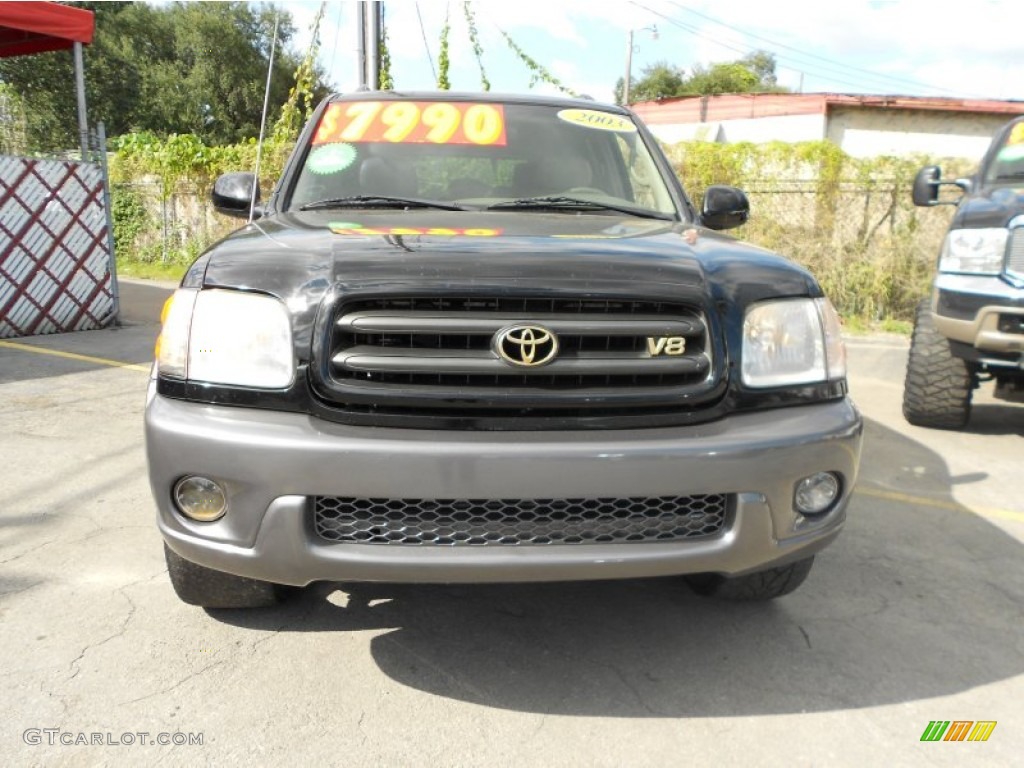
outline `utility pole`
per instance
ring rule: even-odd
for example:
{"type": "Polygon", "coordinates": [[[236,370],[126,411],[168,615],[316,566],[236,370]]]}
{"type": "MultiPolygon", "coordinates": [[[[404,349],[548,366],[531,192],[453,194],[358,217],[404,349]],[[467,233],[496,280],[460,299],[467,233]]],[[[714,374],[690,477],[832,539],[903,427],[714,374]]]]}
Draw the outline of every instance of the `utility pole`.
{"type": "Polygon", "coordinates": [[[624,106],[629,106],[630,100],[630,88],[631,72],[633,49],[633,28],[628,31],[626,67],[623,95],[623,102],[624,106]]]}
{"type": "MultiPolygon", "coordinates": [[[[634,29],[628,29],[627,44],[626,69],[625,73],[623,95],[623,106],[629,106],[630,102],[631,69],[632,65],[634,29]]],[[[650,32],[652,39],[658,40],[658,31],[656,25],[652,25],[638,30],[650,32]]]]}
{"type": "Polygon", "coordinates": [[[373,0],[369,2],[357,2],[358,41],[357,46],[357,65],[359,69],[359,90],[379,90],[380,74],[380,53],[383,24],[383,9],[381,0],[373,0]]]}
{"type": "Polygon", "coordinates": [[[363,91],[368,90],[366,76],[366,48],[365,44],[366,36],[366,4],[362,2],[356,3],[357,13],[357,58],[358,80],[357,90],[363,91]]]}

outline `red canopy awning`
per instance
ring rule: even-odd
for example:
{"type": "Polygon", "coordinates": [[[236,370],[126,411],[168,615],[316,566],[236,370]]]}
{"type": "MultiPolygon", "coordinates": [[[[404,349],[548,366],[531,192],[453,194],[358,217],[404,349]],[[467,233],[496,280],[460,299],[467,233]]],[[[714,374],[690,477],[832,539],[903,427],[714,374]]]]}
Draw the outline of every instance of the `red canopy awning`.
{"type": "Polygon", "coordinates": [[[51,2],[0,2],[0,57],[5,57],[71,48],[75,42],[87,44],[92,43],[94,31],[94,15],[91,11],[51,2]]]}

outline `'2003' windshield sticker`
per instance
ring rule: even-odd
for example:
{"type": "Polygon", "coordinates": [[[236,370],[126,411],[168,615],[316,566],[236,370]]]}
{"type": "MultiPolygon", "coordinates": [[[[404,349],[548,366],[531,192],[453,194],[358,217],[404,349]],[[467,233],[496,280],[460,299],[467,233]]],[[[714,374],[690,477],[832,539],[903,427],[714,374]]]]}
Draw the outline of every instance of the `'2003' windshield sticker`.
{"type": "Polygon", "coordinates": [[[557,117],[563,121],[589,128],[624,133],[637,133],[637,127],[632,121],[624,117],[596,110],[582,109],[565,109],[557,112],[557,117]]]}
{"type": "Polygon", "coordinates": [[[356,150],[351,144],[341,143],[332,143],[318,146],[312,149],[307,159],[306,164],[307,169],[315,174],[324,175],[339,173],[351,167],[357,156],[356,150]]]}
{"type": "Polygon", "coordinates": [[[502,235],[503,230],[490,228],[448,228],[426,227],[366,227],[338,222],[333,222],[328,225],[333,233],[338,235],[377,236],[416,236],[421,235],[444,236],[491,237],[502,235]]]}
{"type": "Polygon", "coordinates": [[[503,105],[450,102],[374,101],[336,102],[325,110],[313,138],[313,144],[318,145],[339,142],[359,143],[374,142],[425,144],[449,144],[505,146],[507,142],[503,105]]]}

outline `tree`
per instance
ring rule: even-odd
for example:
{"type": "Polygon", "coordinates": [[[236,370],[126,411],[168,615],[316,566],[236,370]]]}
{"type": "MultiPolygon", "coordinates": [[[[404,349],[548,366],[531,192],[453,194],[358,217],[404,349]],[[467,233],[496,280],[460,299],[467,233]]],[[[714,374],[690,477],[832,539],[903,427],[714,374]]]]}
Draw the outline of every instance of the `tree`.
{"type": "MultiPolygon", "coordinates": [[[[764,92],[785,92],[789,90],[778,86],[775,70],[776,66],[774,55],[765,51],[756,51],[737,61],[707,65],[695,65],[688,76],[683,69],[661,61],[644,68],[641,78],[631,84],[630,102],[648,101],[687,95],[764,92]]],[[[618,103],[622,103],[623,78],[616,83],[615,98],[618,103]]]]}
{"type": "MultiPolygon", "coordinates": [[[[685,80],[685,71],[663,61],[645,67],[640,78],[631,82],[630,93],[630,102],[652,101],[675,96],[682,94],[685,80]]],[[[615,98],[617,103],[622,104],[623,100],[624,78],[620,78],[616,85],[615,98]]]]}
{"type": "Polygon", "coordinates": [[[683,82],[683,93],[690,94],[702,94],[747,93],[760,91],[760,83],[756,74],[740,62],[714,64],[706,68],[700,65],[695,66],[690,77],[683,82]]]}
{"type": "MultiPolygon", "coordinates": [[[[78,3],[96,14],[96,32],[93,44],[84,48],[86,87],[90,124],[101,120],[112,137],[137,129],[159,134],[192,133],[211,143],[226,143],[256,135],[260,122],[275,13],[273,6],[254,7],[247,3],[176,3],[160,6],[132,2],[98,3],[78,3]]],[[[77,127],[72,56],[66,51],[0,60],[0,80],[18,94],[26,105],[30,147],[45,150],[77,145],[77,127]]],[[[276,59],[271,79],[270,103],[277,111],[286,99],[300,58],[286,48],[294,33],[290,13],[281,12],[276,59]]],[[[322,74],[317,71],[317,98],[327,94],[322,74]]]]}
{"type": "Polygon", "coordinates": [[[757,76],[759,86],[762,90],[771,91],[778,89],[776,71],[776,63],[774,55],[764,50],[757,50],[736,62],[744,66],[757,76]]]}

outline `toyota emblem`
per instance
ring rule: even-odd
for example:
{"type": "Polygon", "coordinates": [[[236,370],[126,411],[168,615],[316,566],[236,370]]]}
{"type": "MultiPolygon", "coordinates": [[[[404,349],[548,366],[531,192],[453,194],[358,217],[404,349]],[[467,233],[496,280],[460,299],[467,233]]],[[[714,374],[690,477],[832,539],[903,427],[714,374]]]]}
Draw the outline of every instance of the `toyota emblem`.
{"type": "Polygon", "coordinates": [[[507,363],[519,367],[537,367],[549,363],[556,357],[559,347],[556,335],[542,326],[526,325],[514,325],[500,331],[494,336],[493,349],[507,363]]]}

